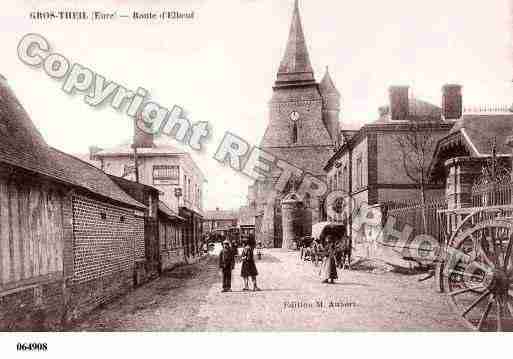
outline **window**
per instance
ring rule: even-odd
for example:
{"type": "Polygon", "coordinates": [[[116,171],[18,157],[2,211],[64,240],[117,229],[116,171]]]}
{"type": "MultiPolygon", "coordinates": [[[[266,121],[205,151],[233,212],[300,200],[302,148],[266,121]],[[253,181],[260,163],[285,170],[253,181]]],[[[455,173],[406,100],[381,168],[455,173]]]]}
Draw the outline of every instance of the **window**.
{"type": "Polygon", "coordinates": [[[163,185],[179,185],[179,166],[173,165],[153,165],[153,183],[163,185]]]}
{"type": "Polygon", "coordinates": [[[184,201],[188,200],[187,199],[187,178],[185,174],[184,173],[183,180],[183,193],[184,201]]]}
{"type": "Polygon", "coordinates": [[[298,135],[297,124],[295,123],[293,123],[292,136],[292,143],[297,143],[298,135]]]}
{"type": "Polygon", "coordinates": [[[304,199],[304,203],[306,208],[310,208],[311,202],[311,197],[309,193],[306,193],[304,199]]]}
{"type": "Polygon", "coordinates": [[[106,212],[100,212],[100,217],[102,220],[106,220],[107,216],[106,217],[106,212]]]}
{"type": "Polygon", "coordinates": [[[356,163],[356,185],[357,189],[361,189],[359,188],[363,187],[363,174],[362,161],[362,157],[360,154],[357,158],[356,163]]]}
{"type": "Polygon", "coordinates": [[[348,176],[347,165],[343,167],[343,190],[348,192],[349,190],[348,180],[348,176]]]}

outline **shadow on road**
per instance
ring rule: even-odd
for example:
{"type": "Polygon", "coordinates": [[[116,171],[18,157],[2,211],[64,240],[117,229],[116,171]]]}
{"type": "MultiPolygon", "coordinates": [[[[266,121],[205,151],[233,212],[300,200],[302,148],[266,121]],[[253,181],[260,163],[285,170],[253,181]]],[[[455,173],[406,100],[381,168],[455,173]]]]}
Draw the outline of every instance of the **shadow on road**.
{"type": "Polygon", "coordinates": [[[337,282],[328,285],[337,285],[352,286],[369,287],[370,287],[370,285],[365,283],[349,282],[337,282]]]}
{"type": "Polygon", "coordinates": [[[281,261],[281,260],[274,256],[268,253],[264,253],[261,259],[258,259],[255,253],[255,262],[258,266],[259,263],[280,263],[281,261]]]}

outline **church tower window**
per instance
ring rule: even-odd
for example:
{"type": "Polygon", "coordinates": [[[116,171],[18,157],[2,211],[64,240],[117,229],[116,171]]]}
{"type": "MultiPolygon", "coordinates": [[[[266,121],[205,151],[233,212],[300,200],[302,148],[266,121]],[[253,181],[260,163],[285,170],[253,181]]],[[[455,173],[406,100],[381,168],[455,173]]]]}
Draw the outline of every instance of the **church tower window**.
{"type": "Polygon", "coordinates": [[[299,113],[296,111],[292,111],[289,116],[289,117],[293,124],[292,127],[292,143],[297,143],[298,139],[298,133],[297,122],[299,118],[299,113]]]}

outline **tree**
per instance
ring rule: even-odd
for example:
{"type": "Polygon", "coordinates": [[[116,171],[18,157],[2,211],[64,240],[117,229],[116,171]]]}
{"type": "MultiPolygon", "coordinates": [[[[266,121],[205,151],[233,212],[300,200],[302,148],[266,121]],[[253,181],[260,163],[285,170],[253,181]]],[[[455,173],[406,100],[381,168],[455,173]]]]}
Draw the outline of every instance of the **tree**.
{"type": "Polygon", "coordinates": [[[440,112],[436,107],[427,111],[425,107],[421,109],[416,108],[416,111],[409,115],[409,121],[404,131],[394,136],[394,142],[401,152],[402,166],[407,177],[417,185],[420,194],[423,229],[424,233],[427,233],[426,203],[426,186],[428,182],[428,170],[435,148],[438,138],[435,131],[440,120],[440,112]]]}

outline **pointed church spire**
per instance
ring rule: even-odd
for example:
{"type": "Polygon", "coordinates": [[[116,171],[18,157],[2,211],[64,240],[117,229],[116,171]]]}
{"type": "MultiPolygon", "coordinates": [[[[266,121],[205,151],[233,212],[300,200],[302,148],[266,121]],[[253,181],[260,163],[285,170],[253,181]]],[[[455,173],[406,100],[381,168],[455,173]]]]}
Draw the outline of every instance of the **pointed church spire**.
{"type": "Polygon", "coordinates": [[[298,0],[295,1],[291,24],[289,32],[289,36],[284,56],[280,64],[277,76],[276,86],[285,85],[289,85],[299,83],[314,83],[315,80],[305,40],[299,11],[298,0]]]}

